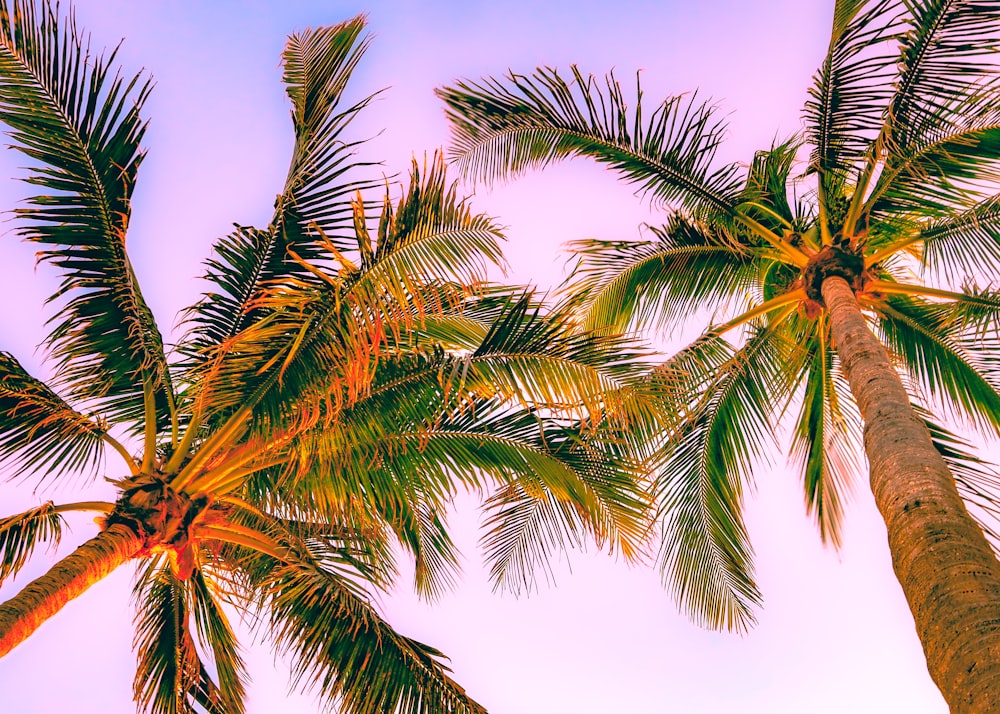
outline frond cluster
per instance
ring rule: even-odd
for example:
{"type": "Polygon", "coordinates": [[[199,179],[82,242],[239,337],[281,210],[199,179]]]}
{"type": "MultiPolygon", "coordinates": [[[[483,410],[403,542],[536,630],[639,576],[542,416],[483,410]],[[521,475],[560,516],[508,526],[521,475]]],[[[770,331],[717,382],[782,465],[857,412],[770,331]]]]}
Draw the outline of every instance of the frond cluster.
{"type": "Polygon", "coordinates": [[[640,241],[585,240],[571,244],[576,266],[562,292],[587,328],[614,331],[653,328],[665,335],[694,318],[710,322],[703,337],[665,362],[663,397],[673,405],[650,454],[663,539],[659,557],[666,581],[693,619],[715,627],[743,627],[760,597],[752,578],[751,550],[741,514],[742,488],[765,459],[772,434],[788,434],[791,460],[803,475],[804,499],[826,541],[838,544],[845,501],[860,468],[861,420],[838,359],[820,288],[831,276],[846,280],[926,418],[936,446],[953,469],[959,486],[990,535],[1000,493],[995,474],[960,437],[941,426],[943,416],[992,437],[998,433],[1000,386],[994,355],[1000,346],[996,284],[1000,228],[997,205],[1000,159],[1000,65],[1000,5],[984,0],[836,0],[829,49],[814,78],[804,110],[804,132],[758,152],[745,165],[723,164],[714,156],[725,132],[712,106],[685,94],[666,98],[647,118],[641,87],[628,94],[610,74],[602,83],[573,67],[567,78],[552,68],[458,83],[438,91],[452,124],[454,161],[472,179],[494,181],[568,157],[585,156],[605,165],[666,211],[663,223],[640,241]]]}
{"type": "MultiPolygon", "coordinates": [[[[132,533],[136,555],[149,558],[135,585],[137,671],[133,694],[142,709],[158,714],[243,712],[248,674],[227,612],[250,612],[258,634],[291,657],[293,683],[348,713],[470,714],[484,711],[452,678],[443,653],[396,632],[373,605],[374,593],[393,587],[400,546],[416,563],[415,587],[423,597],[437,597],[456,580],[459,558],[447,525],[447,512],[460,488],[484,496],[486,556],[497,588],[527,589],[564,549],[588,541],[633,560],[645,552],[652,514],[642,448],[668,415],[635,339],[579,326],[570,305],[548,304],[526,288],[488,284],[490,268],[503,265],[501,232],[494,218],[475,212],[448,178],[441,156],[414,165],[400,195],[373,170],[354,127],[374,95],[349,100],[348,80],[369,46],[364,17],[292,35],[281,58],[295,139],[289,171],[267,226],[239,226],[218,241],[205,273],[206,292],[185,314],[187,333],[175,350],[167,351],[125,252],[131,194],[144,151],[142,108],[149,81],[114,75],[114,54],[95,57],[81,40],[74,22],[46,0],[0,0],[0,118],[10,126],[13,143],[34,161],[30,181],[39,191],[20,212],[23,235],[43,245],[42,257],[61,272],[49,346],[58,378],[55,389],[28,374],[13,356],[0,352],[0,461],[19,473],[55,479],[101,463],[109,446],[125,461],[116,503],[50,504],[0,520],[0,580],[20,569],[37,546],[59,542],[62,511],[97,510],[106,529],[132,533]]],[[[681,171],[706,168],[714,150],[710,106],[666,105],[634,139],[651,145],[669,136],[672,147],[659,158],[681,171]]],[[[727,178],[705,174],[706,191],[725,191],[727,178]]],[[[0,639],[7,612],[0,603],[0,639]]]]}

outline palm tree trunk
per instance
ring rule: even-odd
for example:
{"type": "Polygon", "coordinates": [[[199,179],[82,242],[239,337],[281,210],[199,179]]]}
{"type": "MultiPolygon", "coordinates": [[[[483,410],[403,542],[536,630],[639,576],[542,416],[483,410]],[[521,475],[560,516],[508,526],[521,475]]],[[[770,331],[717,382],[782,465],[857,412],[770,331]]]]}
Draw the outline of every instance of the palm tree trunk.
{"type": "Polygon", "coordinates": [[[913,615],[932,679],[941,691],[953,712],[1000,712],[1000,565],[979,526],[970,516],[958,492],[949,469],[933,445],[925,424],[911,407],[909,397],[883,346],[870,330],[848,283],[841,277],[828,277],[822,284],[822,294],[829,313],[834,344],[865,423],[865,449],[869,460],[871,485],[878,508],[885,521],[894,569],[913,615]]]}
{"type": "Polygon", "coordinates": [[[133,530],[122,524],[114,524],[79,547],[44,574],[27,585],[14,597],[0,605],[0,658],[5,655],[29,636],[44,622],[62,608],[69,600],[78,596],[94,583],[110,574],[117,567],[134,556],[143,545],[143,541],[133,530]]]}

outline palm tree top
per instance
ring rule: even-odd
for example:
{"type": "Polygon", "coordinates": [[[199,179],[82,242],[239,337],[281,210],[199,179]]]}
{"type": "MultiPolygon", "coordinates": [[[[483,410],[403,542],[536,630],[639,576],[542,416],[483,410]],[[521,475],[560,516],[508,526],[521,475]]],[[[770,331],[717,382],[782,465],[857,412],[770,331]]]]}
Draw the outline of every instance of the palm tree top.
{"type": "Polygon", "coordinates": [[[565,289],[578,302],[589,328],[675,328],[693,316],[710,316],[711,324],[702,338],[667,361],[691,380],[677,398],[689,411],[686,448],[668,458],[662,489],[670,509],[690,498],[702,509],[667,518],[668,541],[661,556],[668,582],[697,619],[713,625],[745,625],[759,596],[748,573],[751,552],[738,501],[757,460],[766,459],[778,416],[790,417],[791,454],[803,472],[807,503],[825,539],[839,543],[844,497],[857,472],[860,418],[838,365],[821,287],[832,275],[845,278],[903,375],[942,453],[989,531],[997,475],[943,424],[951,418],[993,436],[1000,433],[1000,392],[989,355],[997,347],[1000,300],[993,278],[1000,271],[996,188],[1000,174],[1000,82],[997,59],[1000,7],[991,2],[836,2],[829,50],[810,87],[801,134],[772,144],[745,163],[717,160],[726,127],[717,106],[696,93],[673,96],[650,109],[638,85],[632,93],[613,74],[600,79],[573,68],[466,81],[439,90],[453,128],[452,158],[467,176],[490,183],[569,157],[585,156],[607,165],[667,215],[642,241],[579,240],[571,245],[577,266],[565,289]],[[698,495],[704,480],[729,485],[698,495]]]}
{"type": "Polygon", "coordinates": [[[10,125],[13,146],[28,157],[32,196],[17,211],[21,234],[60,275],[46,347],[57,378],[51,384],[31,375],[12,354],[0,351],[0,461],[17,477],[60,482],[81,471],[106,474],[115,489],[114,500],[46,504],[0,519],[0,582],[22,569],[33,552],[62,538],[65,512],[96,512],[100,532],[0,607],[0,655],[5,654],[73,597],[126,562],[141,559],[135,590],[136,702],[155,713],[244,711],[247,673],[230,616],[251,611],[255,633],[290,658],[293,684],[346,711],[468,714],[485,710],[453,680],[442,652],[393,630],[373,603],[373,593],[393,587],[402,553],[415,562],[414,588],[425,598],[435,598],[453,584],[459,561],[446,513],[459,490],[484,494],[485,550],[494,583],[510,590],[530,589],[552,556],[588,539],[631,560],[640,556],[649,528],[648,499],[639,488],[642,470],[624,425],[654,422],[642,350],[632,338],[582,332],[564,307],[543,303],[528,288],[488,284],[487,270],[502,264],[502,232],[494,219],[475,211],[448,178],[440,155],[413,164],[401,196],[360,150],[365,136],[357,126],[374,95],[348,100],[347,83],[369,45],[364,16],[291,35],[281,59],[294,136],[290,166],[270,220],[262,227],[235,225],[206,262],[204,295],[183,314],[186,333],[177,345],[166,344],[139,287],[126,247],[134,187],[142,160],[148,78],[116,74],[116,53],[93,53],[72,18],[47,0],[0,2],[0,118],[10,125]]]}

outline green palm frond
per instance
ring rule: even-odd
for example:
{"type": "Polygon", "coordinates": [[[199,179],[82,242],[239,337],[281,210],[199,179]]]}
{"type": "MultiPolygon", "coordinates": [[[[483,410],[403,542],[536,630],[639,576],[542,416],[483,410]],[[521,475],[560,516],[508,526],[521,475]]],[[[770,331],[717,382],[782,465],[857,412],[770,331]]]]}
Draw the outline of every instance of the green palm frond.
{"type": "Polygon", "coordinates": [[[344,141],[342,132],[378,93],[370,95],[347,107],[342,106],[344,93],[351,75],[370,43],[370,36],[361,34],[366,23],[363,14],[337,25],[310,29],[291,35],[282,56],[283,78],[293,106],[292,115],[296,138],[292,163],[280,202],[288,202],[293,215],[308,232],[319,231],[346,248],[355,246],[354,199],[357,191],[373,187],[374,182],[356,176],[357,169],[374,165],[353,155],[361,141],[344,141]]]}
{"type": "Polygon", "coordinates": [[[858,437],[862,432],[860,416],[838,365],[836,354],[830,345],[825,319],[821,318],[814,325],[812,333],[804,344],[802,366],[802,403],[792,437],[790,456],[802,471],[807,509],[815,516],[822,540],[840,546],[844,499],[861,471],[857,456],[861,452],[858,437]]]}
{"type": "Polygon", "coordinates": [[[227,617],[213,591],[214,580],[207,577],[201,569],[196,569],[187,581],[191,613],[195,622],[199,641],[206,644],[211,653],[217,680],[219,707],[228,714],[242,714],[244,709],[246,674],[237,640],[227,617]]]}
{"type": "Polygon", "coordinates": [[[955,212],[937,219],[921,229],[918,240],[923,243],[923,261],[927,267],[944,275],[952,274],[973,275],[977,274],[992,275],[1000,273],[1000,195],[995,195],[978,202],[962,211],[955,212]]]}
{"type": "Polygon", "coordinates": [[[134,645],[139,657],[133,689],[134,697],[141,707],[151,714],[189,714],[197,704],[209,714],[241,713],[243,707],[234,690],[224,692],[216,685],[198,652],[192,632],[189,581],[181,581],[164,563],[162,557],[151,561],[136,584],[134,595],[136,606],[136,630],[134,645]]]}
{"type": "Polygon", "coordinates": [[[454,492],[450,480],[436,469],[429,473],[407,468],[392,468],[396,452],[416,448],[421,439],[416,433],[428,425],[438,424],[450,410],[457,408],[467,398],[457,390],[449,390],[443,377],[451,371],[450,358],[440,351],[426,354],[414,353],[386,357],[381,360],[369,390],[352,405],[338,412],[335,419],[320,420],[315,428],[305,432],[295,441],[296,467],[293,475],[258,484],[254,488],[276,490],[279,503],[288,497],[304,501],[306,509],[321,514],[322,519],[337,523],[359,510],[390,524],[404,542],[411,539],[404,533],[420,522],[416,515],[421,501],[432,506],[446,503],[454,492]]]}
{"type": "Polygon", "coordinates": [[[488,498],[484,505],[484,534],[481,540],[494,589],[520,593],[535,590],[539,572],[543,573],[547,582],[553,582],[552,560],[563,555],[571,547],[579,547],[590,538],[598,547],[622,554],[628,561],[642,556],[650,529],[650,502],[644,491],[645,481],[641,468],[628,449],[613,441],[595,441],[590,433],[578,426],[559,434],[545,436],[543,442],[559,459],[569,464],[580,477],[593,499],[594,507],[561,496],[545,483],[531,484],[522,479],[505,483],[488,498]]]}
{"type": "Polygon", "coordinates": [[[378,184],[361,176],[361,171],[372,164],[356,156],[361,141],[345,139],[346,131],[375,95],[369,96],[344,108],[345,87],[369,43],[369,37],[362,35],[366,21],[360,16],[337,25],[309,30],[291,36],[282,57],[285,85],[293,106],[295,142],[286,183],[276,202],[274,217],[266,230],[237,226],[235,231],[215,244],[215,257],[208,261],[205,278],[213,285],[212,291],[188,311],[193,349],[207,349],[231,338],[266,314],[256,302],[277,284],[298,281],[315,282],[315,276],[288,254],[290,249],[305,261],[321,261],[327,258],[316,239],[322,234],[344,251],[354,244],[354,205],[357,194],[375,188],[378,184]]]}
{"type": "Polygon", "coordinates": [[[378,242],[372,260],[358,267],[329,243],[325,243],[340,271],[304,263],[313,274],[322,277],[318,285],[307,283],[275,289],[259,301],[268,316],[208,353],[198,375],[211,395],[211,409],[221,411],[239,406],[257,406],[277,420],[283,418],[283,410],[306,399],[326,399],[339,390],[348,403],[365,391],[378,355],[388,340],[406,330],[422,312],[439,309],[436,286],[450,282],[473,287],[485,279],[487,264],[500,262],[499,230],[489,217],[473,213],[446,179],[443,162],[435,160],[423,175],[415,163],[408,192],[395,208],[387,199],[383,211],[378,242]]]}
{"type": "Polygon", "coordinates": [[[773,231],[780,233],[797,228],[800,219],[789,202],[788,191],[792,170],[796,165],[797,155],[803,144],[803,138],[794,136],[782,142],[775,141],[769,150],[756,152],[750,165],[745,185],[741,197],[741,209],[748,214],[773,231]]]}
{"type": "Polygon", "coordinates": [[[812,147],[809,166],[821,176],[821,190],[831,194],[833,187],[843,182],[845,171],[853,167],[868,151],[871,143],[882,124],[883,113],[891,98],[896,58],[888,45],[899,33],[900,0],[837,0],[834,7],[832,33],[829,48],[809,90],[810,97],[805,106],[808,139],[812,147]]]}
{"type": "Polygon", "coordinates": [[[879,326],[885,343],[901,368],[908,370],[915,383],[926,389],[931,397],[952,410],[954,414],[964,416],[981,428],[1000,433],[1000,390],[995,376],[988,378],[995,371],[988,368],[992,351],[978,340],[955,335],[949,328],[956,323],[947,318],[950,311],[909,296],[889,296],[887,300],[878,306],[879,326]]]}
{"type": "Polygon", "coordinates": [[[337,577],[361,595],[369,585],[386,591],[396,579],[395,555],[380,522],[374,521],[380,499],[392,498],[392,494],[374,493],[369,500],[354,500],[334,510],[307,488],[301,488],[298,479],[278,479],[267,484],[250,481],[245,492],[246,499],[229,496],[225,497],[230,509],[225,526],[213,532],[217,537],[221,570],[246,574],[249,578],[245,584],[253,590],[267,573],[254,569],[264,563],[258,558],[262,554],[271,559],[304,558],[337,577]],[[227,531],[242,534],[250,539],[225,540],[227,531]]]}
{"type": "Polygon", "coordinates": [[[747,294],[759,269],[759,262],[749,252],[743,253],[676,214],[664,228],[649,228],[657,239],[649,241],[575,241],[569,245],[577,261],[565,289],[573,295],[585,312],[585,325],[589,328],[640,329],[651,326],[663,331],[677,325],[680,319],[747,294]]]}
{"type": "MultiPolygon", "coordinates": [[[[326,502],[334,504],[375,498],[380,504],[389,492],[399,494],[379,509],[404,543],[419,557],[419,539],[438,538],[432,529],[418,529],[421,503],[447,503],[453,494],[448,481],[457,474],[469,488],[480,490],[488,485],[479,478],[482,472],[507,482],[526,469],[550,479],[567,468],[563,462],[573,453],[563,435],[543,433],[540,419],[504,403],[511,396],[524,405],[570,408],[616,390],[625,391],[646,380],[621,340],[591,335],[566,335],[561,317],[542,314],[527,295],[512,304],[508,295],[494,306],[484,306],[484,318],[496,320],[475,354],[453,356],[442,351],[383,358],[369,390],[332,425],[323,429],[303,451],[318,458],[316,478],[300,476],[296,486],[314,494],[329,493],[326,502]],[[331,471],[340,475],[334,483],[322,475],[331,471]],[[561,451],[553,452],[553,443],[567,443],[561,451]]],[[[605,519],[611,514],[613,529],[590,519],[592,531],[627,533],[626,547],[637,537],[635,494],[616,493],[603,496],[605,519]]],[[[578,492],[542,481],[538,487],[557,491],[578,509],[588,508],[578,492]]],[[[637,406],[616,407],[616,414],[639,415],[654,411],[645,399],[636,398],[637,406]]],[[[598,430],[580,436],[598,443],[603,436],[598,430]]],[[[570,466],[570,482],[579,477],[570,466]]],[[[588,487],[599,494],[599,482],[588,487]]]]}
{"type": "Polygon", "coordinates": [[[14,475],[32,473],[40,476],[61,475],[87,470],[95,472],[101,463],[103,454],[102,441],[106,435],[106,425],[74,410],[46,384],[30,376],[13,356],[5,352],[0,352],[0,463],[14,466],[14,475]]]}
{"type": "Polygon", "coordinates": [[[436,600],[455,585],[460,568],[458,551],[446,527],[445,508],[450,502],[450,494],[439,493],[437,483],[425,490],[419,474],[397,472],[389,463],[370,467],[364,478],[353,479],[349,469],[339,475],[338,480],[347,481],[338,488],[313,488],[310,484],[321,479],[318,475],[309,475],[289,485],[293,499],[301,494],[308,500],[317,518],[342,522],[354,522],[360,524],[350,529],[351,534],[332,539],[327,536],[309,537],[303,544],[317,560],[344,573],[345,566],[356,570],[366,581],[385,590],[396,580],[395,552],[400,546],[413,557],[415,591],[426,600],[436,600]],[[350,496],[345,499],[343,493],[350,491],[350,496]]]}
{"type": "Polygon", "coordinates": [[[983,191],[990,191],[1000,177],[1000,110],[996,107],[1000,94],[1000,83],[994,82],[990,87],[954,101],[952,105],[940,108],[948,118],[939,119],[933,128],[886,158],[886,163],[870,196],[866,199],[865,211],[875,217],[907,215],[928,216],[938,219],[945,218],[956,212],[968,210],[973,201],[981,199],[983,191]]]}
{"type": "Polygon", "coordinates": [[[884,136],[890,156],[901,152],[905,153],[914,142],[925,143],[928,133],[939,133],[942,121],[948,124],[957,100],[960,104],[971,92],[976,93],[981,81],[993,75],[997,68],[993,55],[1000,46],[1000,8],[988,0],[907,0],[906,31],[900,35],[899,73],[891,103],[887,110],[884,136]]]}
{"type": "MultiPolygon", "coordinates": [[[[369,434],[370,441],[353,441],[348,448],[338,448],[335,461],[318,461],[313,470],[298,477],[296,485],[330,504],[366,502],[379,505],[383,517],[400,533],[400,527],[392,520],[419,518],[421,504],[446,504],[453,498],[455,481],[474,491],[484,491],[494,484],[514,484],[532,494],[546,493],[572,506],[585,526],[600,539],[624,550],[635,550],[644,530],[646,503],[638,490],[639,464],[625,454],[612,452],[615,442],[601,443],[602,432],[590,427],[582,429],[549,424],[529,411],[513,411],[502,402],[483,400],[462,405],[452,411],[436,414],[433,421],[410,422],[400,413],[366,429],[356,423],[349,428],[353,435],[369,434]],[[336,480],[322,478],[322,473],[338,473],[336,480]]],[[[434,530],[423,529],[421,538],[434,537],[434,530]]]]}
{"type": "Polygon", "coordinates": [[[489,216],[473,213],[466,200],[459,196],[456,183],[448,183],[443,157],[437,153],[422,170],[413,160],[408,190],[394,208],[387,195],[383,205],[374,255],[368,267],[359,269],[356,279],[350,281],[344,293],[362,305],[384,305],[382,295],[387,294],[395,304],[403,306],[419,305],[423,287],[445,280],[454,281],[470,289],[484,282],[488,266],[504,266],[500,245],[503,237],[497,223],[489,216]]]}
{"type": "MultiPolygon", "coordinates": [[[[1000,291],[994,289],[980,288],[973,284],[963,286],[962,291],[946,302],[938,303],[936,308],[939,313],[942,324],[947,325],[949,332],[954,338],[978,343],[991,350],[996,348],[996,342],[1000,335],[1000,291]]],[[[987,373],[993,373],[991,368],[987,373]]]]}
{"type": "Polygon", "coordinates": [[[440,345],[443,349],[455,351],[474,351],[481,343],[491,327],[491,323],[463,310],[447,310],[424,315],[417,319],[413,327],[402,337],[415,350],[423,349],[430,345],[440,345]]]}
{"type": "Polygon", "coordinates": [[[141,294],[125,248],[132,190],[143,153],[140,145],[146,126],[139,113],[151,85],[139,75],[126,79],[112,72],[115,54],[94,56],[81,38],[71,15],[62,29],[57,9],[45,2],[39,6],[30,0],[14,0],[0,4],[0,117],[10,128],[14,146],[36,163],[27,182],[45,191],[28,199],[28,207],[17,209],[23,237],[44,246],[39,258],[62,269],[62,281],[52,300],[61,303],[47,342],[58,365],[59,380],[73,400],[99,401],[109,420],[129,422],[141,421],[143,413],[143,382],[151,383],[162,406],[173,396],[160,332],[141,294]]]}
{"type": "Polygon", "coordinates": [[[402,508],[399,514],[405,518],[396,518],[391,524],[401,544],[409,550],[414,559],[414,586],[417,593],[428,600],[436,600],[455,586],[460,569],[459,552],[447,530],[445,510],[431,499],[419,498],[416,503],[416,509],[408,513],[402,508]]]}
{"type": "Polygon", "coordinates": [[[270,630],[279,648],[292,659],[294,686],[315,692],[332,704],[336,702],[346,714],[381,714],[386,711],[401,714],[484,714],[485,710],[467,696],[464,690],[451,679],[440,652],[394,631],[366,600],[340,578],[304,558],[285,563],[273,563],[260,571],[266,571],[265,589],[270,613],[270,630]]]}
{"type": "Polygon", "coordinates": [[[508,309],[495,321],[479,345],[462,366],[463,378],[480,390],[492,384],[499,393],[534,407],[577,408],[592,416],[624,405],[614,401],[616,391],[634,385],[641,377],[641,359],[650,354],[631,337],[615,333],[585,332],[573,328],[571,313],[559,307],[546,312],[533,305],[530,295],[510,303],[508,309]]]}
{"type": "MultiPolygon", "coordinates": [[[[387,590],[398,575],[395,564],[395,553],[383,529],[373,522],[373,514],[362,513],[367,505],[375,509],[375,503],[360,505],[355,501],[350,507],[342,510],[336,519],[324,520],[330,511],[315,509],[308,513],[318,517],[308,522],[277,518],[279,538],[292,542],[299,542],[320,564],[337,572],[355,571],[366,581],[376,587],[387,590]]],[[[282,502],[282,508],[294,506],[297,501],[293,498],[282,502]]]]}
{"type": "MultiPolygon", "coordinates": [[[[363,406],[369,414],[361,415],[356,407],[334,429],[350,444],[342,446],[341,460],[333,467],[326,459],[334,458],[327,452],[309,468],[302,466],[294,477],[256,486],[267,494],[266,499],[280,502],[282,510],[298,506],[302,514],[312,518],[316,525],[306,528],[281,520],[272,530],[282,542],[297,542],[316,559],[342,571],[345,567],[356,571],[371,584],[386,589],[396,577],[395,560],[390,536],[414,557],[414,584],[418,594],[432,601],[453,587],[459,569],[458,552],[446,528],[445,509],[454,495],[452,489],[433,472],[432,477],[416,469],[410,469],[405,459],[380,458],[375,446],[365,442],[364,434],[371,440],[386,427],[372,410],[372,403],[363,406]],[[331,537],[329,526],[322,528],[321,523],[358,524],[331,537]]],[[[406,390],[401,402],[406,405],[406,397],[417,397],[418,390],[406,390]]],[[[328,443],[319,448],[332,449],[328,443]]]]}
{"type": "Polygon", "coordinates": [[[483,526],[486,531],[481,541],[494,589],[516,593],[531,592],[537,589],[539,572],[543,575],[547,584],[555,584],[552,563],[572,548],[582,548],[586,540],[585,528],[572,502],[555,498],[549,491],[529,492],[516,482],[499,488],[484,504],[483,526]]]}
{"type": "Polygon", "coordinates": [[[511,74],[503,80],[487,79],[477,82],[460,82],[453,87],[436,90],[444,103],[453,128],[454,159],[468,177],[492,181],[571,156],[587,156],[609,165],[640,190],[660,201],[678,203],[698,213],[719,217],[733,214],[738,183],[736,164],[713,169],[711,164],[725,128],[711,104],[680,96],[667,99],[645,120],[638,81],[634,109],[630,111],[624,92],[612,74],[605,78],[604,87],[593,77],[584,77],[574,65],[569,83],[553,69],[540,68],[531,76],[511,74]]]}
{"type": "Polygon", "coordinates": [[[289,271],[296,265],[285,258],[286,246],[274,246],[276,235],[270,230],[262,230],[238,225],[231,234],[217,241],[213,248],[213,256],[206,261],[207,271],[203,278],[212,285],[211,291],[188,310],[187,319],[192,327],[186,339],[190,352],[205,351],[234,335],[254,319],[248,313],[248,304],[260,291],[260,277],[266,273],[268,280],[272,279],[278,270],[273,263],[283,266],[290,262],[289,271]]]}
{"type": "Polygon", "coordinates": [[[541,418],[528,412],[511,413],[504,404],[476,404],[476,410],[457,410],[430,424],[412,424],[389,433],[373,445],[375,458],[388,461],[395,472],[416,476],[439,490],[449,489],[455,480],[472,490],[482,490],[489,482],[483,475],[502,482],[519,481],[550,489],[562,498],[573,500],[586,509],[593,509],[595,504],[579,472],[548,444],[561,444],[565,439],[561,429],[547,426],[541,418]]]}
{"type": "Polygon", "coordinates": [[[659,558],[665,582],[669,585],[682,608],[698,622],[710,627],[743,630],[754,622],[753,610],[761,600],[752,576],[752,551],[742,517],[742,480],[752,473],[752,466],[768,458],[767,444],[773,441],[772,415],[779,411],[791,388],[782,372],[788,348],[777,330],[765,328],[756,330],[738,350],[711,333],[675,355],[667,363],[680,375],[687,375],[687,382],[679,387],[675,398],[689,409],[687,417],[672,434],[660,462],[655,487],[662,523],[662,541],[659,558]]]}
{"type": "Polygon", "coordinates": [[[51,501],[17,515],[0,518],[0,585],[11,575],[17,573],[34,551],[36,547],[42,543],[46,543],[53,549],[58,546],[62,533],[63,519],[51,501]]]}
{"type": "Polygon", "coordinates": [[[970,512],[986,533],[994,550],[1000,550],[1000,510],[997,505],[1000,500],[1000,473],[995,466],[976,455],[971,444],[936,421],[928,411],[917,404],[912,404],[914,410],[922,417],[930,432],[933,444],[948,465],[955,479],[956,485],[964,500],[971,506],[970,512]]]}

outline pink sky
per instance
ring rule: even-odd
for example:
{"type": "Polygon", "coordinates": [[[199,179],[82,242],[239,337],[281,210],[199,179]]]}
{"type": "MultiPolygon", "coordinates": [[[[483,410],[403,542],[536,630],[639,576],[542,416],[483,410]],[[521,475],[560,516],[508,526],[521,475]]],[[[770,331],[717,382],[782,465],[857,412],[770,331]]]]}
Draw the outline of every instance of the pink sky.
{"type": "MultiPolygon", "coordinates": [[[[283,179],[292,137],[277,59],[287,34],[295,29],[338,22],[366,10],[376,40],[354,79],[355,92],[392,86],[368,117],[376,157],[386,159],[389,174],[447,142],[447,128],[432,89],[455,78],[576,62],[584,71],[602,73],[613,67],[625,82],[641,67],[647,100],[697,88],[730,110],[730,140],[721,158],[749,160],[754,150],[797,130],[807,85],[825,50],[832,2],[733,0],[618,2],[503,3],[271,1],[191,3],[88,0],[76,3],[79,19],[99,48],[127,38],[119,57],[129,71],[146,66],[158,81],[146,113],[152,120],[135,200],[129,246],[143,289],[164,333],[176,335],[174,316],[198,296],[200,263],[233,222],[265,224],[283,179]]],[[[493,595],[478,560],[475,503],[465,498],[451,519],[466,557],[465,576],[453,593],[430,605],[415,600],[404,577],[396,593],[382,599],[384,613],[395,626],[449,654],[458,681],[494,714],[650,714],[662,712],[824,713],[896,711],[923,714],[947,711],[929,678],[905,603],[892,575],[882,527],[864,483],[858,484],[840,553],[823,548],[803,509],[798,483],[778,455],[776,469],[761,468],[747,509],[765,601],[758,628],[743,637],[699,630],[679,614],[652,568],[626,566],[598,553],[572,553],[557,569],[557,584],[527,598],[493,595]]],[[[132,712],[130,571],[123,569],[70,605],[0,663],[0,711],[15,714],[132,712]]],[[[576,161],[489,191],[479,187],[474,205],[508,225],[511,280],[551,286],[563,278],[561,243],[580,237],[635,238],[639,222],[657,220],[625,187],[593,165],[576,161]]],[[[8,306],[0,312],[0,348],[11,351],[37,374],[43,374],[35,347],[44,336],[42,302],[54,286],[49,267],[34,270],[32,247],[17,241],[7,227],[0,249],[8,306]]],[[[285,670],[264,647],[248,641],[251,714],[319,712],[313,698],[287,694],[285,670]]],[[[30,483],[0,486],[0,515],[20,511],[42,499],[70,500],[102,492],[101,485],[32,492],[30,483]]],[[[0,206],[12,207],[25,188],[12,180],[21,157],[0,153],[0,206]]],[[[85,518],[74,520],[63,549],[89,537],[96,528],[85,518]]],[[[43,553],[28,573],[39,573],[55,559],[43,553]]],[[[0,588],[4,600],[27,579],[0,588]]]]}

